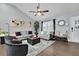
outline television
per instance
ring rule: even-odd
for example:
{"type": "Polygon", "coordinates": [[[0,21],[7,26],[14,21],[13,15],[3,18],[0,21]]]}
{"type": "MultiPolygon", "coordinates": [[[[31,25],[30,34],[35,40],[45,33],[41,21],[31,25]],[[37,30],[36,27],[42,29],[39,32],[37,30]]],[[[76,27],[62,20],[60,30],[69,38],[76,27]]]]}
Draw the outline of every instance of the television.
{"type": "Polygon", "coordinates": [[[15,32],[16,36],[21,36],[21,32],[15,32]]]}

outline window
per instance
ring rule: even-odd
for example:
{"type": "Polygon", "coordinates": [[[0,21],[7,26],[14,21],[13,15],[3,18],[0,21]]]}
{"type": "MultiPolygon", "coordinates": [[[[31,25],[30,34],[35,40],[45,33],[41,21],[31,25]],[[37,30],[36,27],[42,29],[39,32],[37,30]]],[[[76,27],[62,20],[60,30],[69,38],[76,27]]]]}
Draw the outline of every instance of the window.
{"type": "Polygon", "coordinates": [[[45,31],[49,32],[53,32],[53,21],[52,20],[50,21],[44,21],[43,23],[42,30],[45,31]]]}

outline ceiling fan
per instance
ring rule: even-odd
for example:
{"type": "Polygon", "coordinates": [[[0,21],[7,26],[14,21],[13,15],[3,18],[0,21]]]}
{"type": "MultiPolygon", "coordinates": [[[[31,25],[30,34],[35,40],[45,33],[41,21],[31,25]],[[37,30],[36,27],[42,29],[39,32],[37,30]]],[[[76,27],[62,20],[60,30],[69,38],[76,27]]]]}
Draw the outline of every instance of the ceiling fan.
{"type": "Polygon", "coordinates": [[[41,10],[40,7],[40,3],[38,3],[37,8],[37,10],[35,11],[29,11],[30,13],[34,13],[35,16],[40,16],[45,14],[43,13],[49,12],[49,10],[41,10]]]}

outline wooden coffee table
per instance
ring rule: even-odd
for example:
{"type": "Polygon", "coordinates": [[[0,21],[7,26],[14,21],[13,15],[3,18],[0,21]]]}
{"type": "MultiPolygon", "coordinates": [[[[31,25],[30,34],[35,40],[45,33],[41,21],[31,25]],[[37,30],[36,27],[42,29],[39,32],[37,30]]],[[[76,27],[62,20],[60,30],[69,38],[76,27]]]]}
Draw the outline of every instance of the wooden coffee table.
{"type": "Polygon", "coordinates": [[[40,43],[40,38],[38,37],[34,37],[32,38],[27,38],[27,42],[32,45],[34,45],[38,43],[40,43]]]}

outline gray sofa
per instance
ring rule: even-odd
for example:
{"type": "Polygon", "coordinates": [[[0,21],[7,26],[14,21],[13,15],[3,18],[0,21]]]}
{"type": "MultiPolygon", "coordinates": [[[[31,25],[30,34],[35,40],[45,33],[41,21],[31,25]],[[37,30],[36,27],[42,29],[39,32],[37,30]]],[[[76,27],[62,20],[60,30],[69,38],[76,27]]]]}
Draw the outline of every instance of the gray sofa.
{"type": "Polygon", "coordinates": [[[5,43],[11,43],[9,42],[13,39],[17,39],[16,38],[15,36],[5,36],[4,39],[5,39],[5,43]]]}
{"type": "Polygon", "coordinates": [[[15,44],[9,43],[5,43],[5,55],[8,56],[26,56],[28,52],[28,45],[26,44],[15,44]]]}

